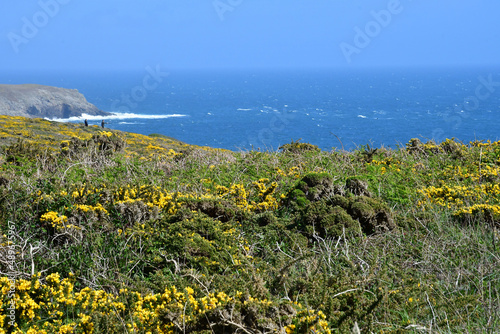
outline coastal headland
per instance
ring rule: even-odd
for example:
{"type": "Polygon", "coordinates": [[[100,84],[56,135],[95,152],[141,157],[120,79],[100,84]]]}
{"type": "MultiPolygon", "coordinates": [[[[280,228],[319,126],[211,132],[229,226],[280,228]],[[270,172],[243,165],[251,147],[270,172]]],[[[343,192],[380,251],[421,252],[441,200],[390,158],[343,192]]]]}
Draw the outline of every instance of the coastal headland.
{"type": "Polygon", "coordinates": [[[75,89],[68,89],[56,87],[33,84],[11,85],[2,84],[0,87],[0,115],[29,117],[32,118],[47,118],[51,119],[58,118],[65,118],[82,116],[82,114],[107,116],[111,114],[101,110],[94,105],[88,102],[82,94],[75,89]]]}

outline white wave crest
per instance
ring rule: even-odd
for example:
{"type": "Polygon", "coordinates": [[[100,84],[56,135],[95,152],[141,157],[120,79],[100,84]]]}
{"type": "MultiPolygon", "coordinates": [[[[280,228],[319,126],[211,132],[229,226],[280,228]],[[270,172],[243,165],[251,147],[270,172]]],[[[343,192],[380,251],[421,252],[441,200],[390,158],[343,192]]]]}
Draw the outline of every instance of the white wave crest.
{"type": "Polygon", "coordinates": [[[96,115],[82,114],[82,116],[66,118],[62,119],[62,118],[49,119],[49,120],[61,122],[75,122],[82,121],[86,119],[90,121],[101,120],[113,120],[136,119],[164,119],[176,117],[186,117],[189,115],[179,114],[155,115],[149,115],[130,113],[113,113],[110,115],[104,116],[96,115]]]}

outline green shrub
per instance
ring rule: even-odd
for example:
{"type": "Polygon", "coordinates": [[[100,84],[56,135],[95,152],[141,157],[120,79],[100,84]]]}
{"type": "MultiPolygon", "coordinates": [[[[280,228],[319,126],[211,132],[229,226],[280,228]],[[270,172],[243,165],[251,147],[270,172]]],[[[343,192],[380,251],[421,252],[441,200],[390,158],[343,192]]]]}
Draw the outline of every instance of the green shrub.
{"type": "Polygon", "coordinates": [[[358,220],[364,233],[368,235],[378,232],[387,232],[395,227],[391,213],[387,205],[382,201],[364,196],[359,196],[352,198],[348,210],[353,218],[358,220]]]}
{"type": "Polygon", "coordinates": [[[342,236],[345,231],[356,234],[360,233],[360,224],[356,221],[347,213],[345,209],[339,206],[334,206],[328,205],[327,201],[323,200],[321,201],[313,202],[307,206],[303,213],[302,219],[304,225],[304,231],[310,235],[317,234],[324,238],[327,237],[337,237],[342,236]]]}
{"type": "Polygon", "coordinates": [[[318,146],[308,143],[300,143],[300,139],[296,141],[293,141],[292,139],[291,143],[280,146],[279,149],[280,150],[284,152],[288,152],[296,154],[299,154],[307,152],[317,152],[321,151],[318,146]]]}

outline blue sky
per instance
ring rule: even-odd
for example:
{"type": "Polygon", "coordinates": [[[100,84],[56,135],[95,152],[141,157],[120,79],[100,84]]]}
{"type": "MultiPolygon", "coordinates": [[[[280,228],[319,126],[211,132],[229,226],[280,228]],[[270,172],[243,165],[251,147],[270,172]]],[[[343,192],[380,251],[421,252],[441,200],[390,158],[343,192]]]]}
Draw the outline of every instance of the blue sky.
{"type": "Polygon", "coordinates": [[[0,14],[0,70],[67,69],[89,70],[100,69],[140,69],[157,64],[170,69],[193,68],[304,68],[319,67],[352,68],[391,66],[439,66],[500,65],[500,1],[496,0],[284,0],[71,0],[12,1],[0,0],[2,10],[0,14]]]}

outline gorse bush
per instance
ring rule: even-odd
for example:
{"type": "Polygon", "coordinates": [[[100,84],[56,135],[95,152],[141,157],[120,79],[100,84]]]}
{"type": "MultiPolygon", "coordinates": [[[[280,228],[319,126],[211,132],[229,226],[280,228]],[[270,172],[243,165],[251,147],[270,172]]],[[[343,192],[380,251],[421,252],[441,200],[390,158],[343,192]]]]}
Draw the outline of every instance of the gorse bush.
{"type": "Polygon", "coordinates": [[[495,332],[500,325],[499,173],[500,165],[500,142],[476,142],[466,145],[454,140],[436,143],[413,140],[405,147],[395,150],[364,147],[352,152],[322,151],[310,144],[294,142],[283,146],[280,152],[235,152],[190,146],[163,136],[144,136],[97,128],[1,116],[3,144],[0,159],[0,273],[0,333],[349,333],[357,326],[361,332],[495,332]]]}
{"type": "Polygon", "coordinates": [[[77,154],[85,153],[89,152],[94,154],[94,159],[99,154],[109,156],[116,152],[122,151],[126,146],[126,141],[109,131],[103,131],[98,134],[94,134],[90,139],[84,140],[77,138],[72,138],[70,141],[61,141],[61,153],[70,156],[77,156],[77,154]]]}
{"type": "Polygon", "coordinates": [[[316,152],[320,151],[319,147],[315,145],[308,143],[301,143],[299,138],[299,140],[295,141],[292,140],[291,143],[280,146],[279,149],[280,150],[284,152],[298,153],[311,152],[316,152]]]}
{"type": "Polygon", "coordinates": [[[284,202],[294,213],[298,214],[296,221],[297,227],[302,231],[312,236],[316,234],[322,237],[340,237],[346,232],[371,235],[376,232],[387,231],[395,227],[390,210],[384,202],[364,195],[370,195],[367,183],[354,178],[348,178],[345,185],[335,185],[332,177],[326,173],[308,173],[298,181],[296,187],[284,198],[284,202]]]}

